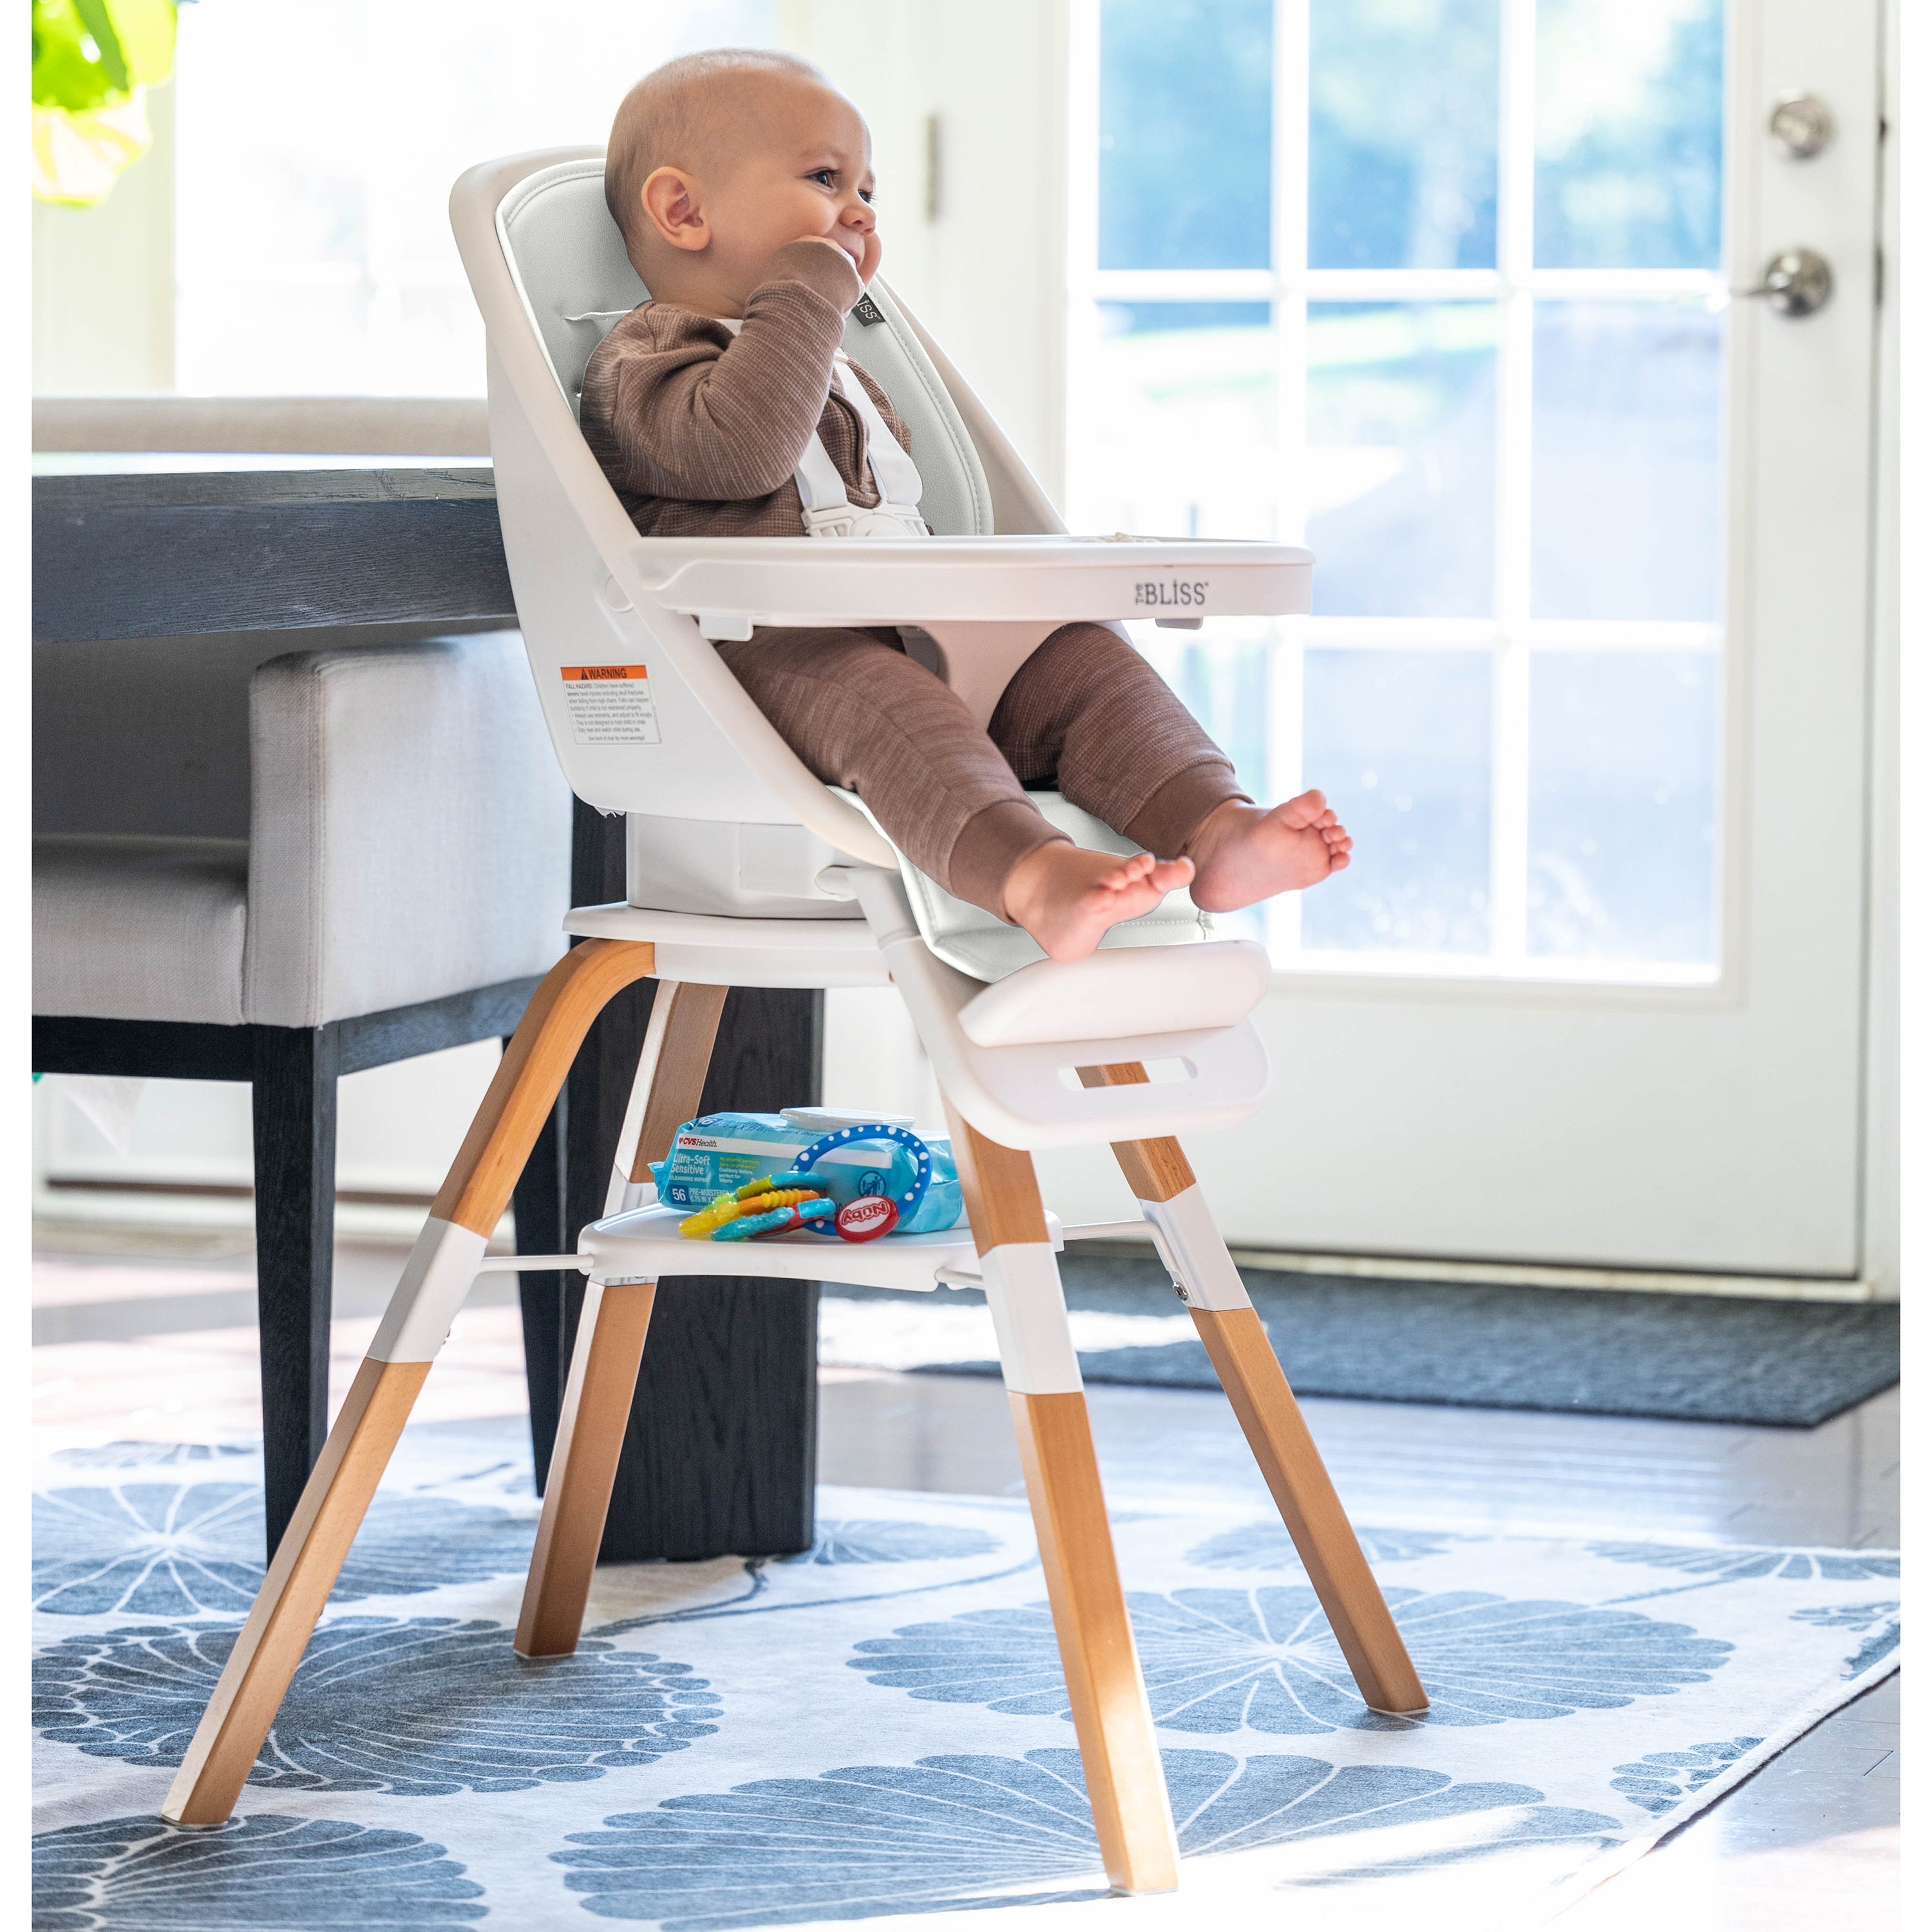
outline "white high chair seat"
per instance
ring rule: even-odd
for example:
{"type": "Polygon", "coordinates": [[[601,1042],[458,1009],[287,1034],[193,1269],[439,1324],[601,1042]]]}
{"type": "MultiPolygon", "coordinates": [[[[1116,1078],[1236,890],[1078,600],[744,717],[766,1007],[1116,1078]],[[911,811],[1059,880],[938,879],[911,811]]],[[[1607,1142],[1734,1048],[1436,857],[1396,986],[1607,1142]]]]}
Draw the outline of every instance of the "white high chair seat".
{"type": "Polygon", "coordinates": [[[526,1658],[575,1649],[659,1274],[837,1277],[910,1289],[976,1281],[983,1289],[1010,1401],[1102,1861],[1118,1890],[1168,1890],[1178,1881],[1175,1832],[1110,1534],[1054,1253],[1063,1240],[1138,1230],[1152,1238],[1191,1312],[1368,1706],[1413,1713],[1427,1700],[1174,1133],[1247,1118],[1267,1091],[1268,1058],[1248,1016],[1269,980],[1262,948],[1208,938],[1190,906],[1167,946],[1116,928],[1109,949],[1076,964],[1048,962],[1015,929],[966,911],[906,862],[860,806],[815,781],[724,668],[710,642],[762,623],[896,622],[931,632],[949,680],[983,719],[1016,664],[1066,617],[1268,614],[1306,608],[1308,556],[1283,547],[1074,541],[958,376],[878,284],[845,340],[909,424],[932,537],[872,542],[640,538],[576,428],[583,369],[605,328],[644,296],[603,203],[601,160],[579,150],[488,164],[456,184],[452,220],[488,333],[492,446],[505,547],[530,659],[560,760],[579,796],[630,816],[628,904],[573,910],[574,947],[535,997],[427,1223],[163,1810],[173,1822],[218,1823],[230,1812],[422,1380],[476,1275],[510,1186],[597,1011],[628,984],[656,977],[650,1026],[602,1220],[584,1230],[577,1256],[517,1258],[515,1265],[580,1267],[589,1276],[515,1646],[526,1658]],[[944,1095],[970,1228],[849,1245],[814,1235],[686,1243],[651,1189],[651,1168],[698,1107],[728,986],[872,984],[883,970],[902,996],[944,1095]],[[1138,1222],[1062,1229],[1047,1215],[1027,1149],[1111,1143],[1141,1211],[1138,1222]],[[1153,1082],[1147,1063],[1179,1062],[1182,1078],[1153,1082]]]}
{"type": "MultiPolygon", "coordinates": [[[[578,795],[602,809],[629,814],[632,904],[694,914],[790,917],[848,917],[849,908],[813,888],[817,871],[841,858],[897,869],[901,856],[855,802],[818,783],[737,684],[706,640],[748,636],[754,625],[916,624],[934,639],[948,680],[984,722],[1016,664],[1060,622],[1144,616],[1193,622],[1207,616],[1306,610],[1312,559],[1293,545],[1074,539],[962,379],[881,282],[848,320],[842,346],[884,388],[910,435],[930,538],[819,541],[640,536],[575,428],[585,367],[610,326],[647,298],[604,204],[601,153],[518,156],[471,171],[452,194],[452,221],[489,328],[492,442],[506,548],[532,670],[560,760],[578,795]],[[590,742],[572,716],[566,673],[585,664],[634,669],[634,737],[590,742]],[[754,884],[741,863],[719,864],[740,829],[748,847],[796,840],[801,861],[789,878],[769,867],[754,884]]],[[[960,969],[992,977],[1038,956],[1029,941],[981,910],[953,908],[942,932],[931,894],[914,884],[914,904],[926,933],[960,969]],[[970,926],[999,940],[982,960],[949,940],[970,926]]]]}

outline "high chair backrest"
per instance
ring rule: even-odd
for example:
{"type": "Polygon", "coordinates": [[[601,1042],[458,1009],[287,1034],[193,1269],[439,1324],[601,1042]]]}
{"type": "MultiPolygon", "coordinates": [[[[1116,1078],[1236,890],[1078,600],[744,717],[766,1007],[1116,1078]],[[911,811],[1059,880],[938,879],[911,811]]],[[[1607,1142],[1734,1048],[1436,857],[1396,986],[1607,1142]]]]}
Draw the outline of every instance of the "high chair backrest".
{"type": "MultiPolygon", "coordinates": [[[[526,646],[554,747],[572,788],[593,806],[658,820],[809,830],[837,851],[879,865],[895,862],[891,849],[862,816],[826,792],[745,695],[689,618],[653,604],[639,577],[638,534],[582,440],[575,421],[585,367],[605,332],[646,296],[603,200],[602,151],[575,148],[513,157],[469,170],[452,190],[452,221],[487,331],[492,450],[504,542],[526,646]],[[569,674],[587,668],[631,674],[610,728],[592,722],[569,674]]],[[[970,392],[887,289],[875,282],[870,296],[878,322],[848,319],[845,347],[884,386],[909,429],[925,489],[922,512],[938,534],[1054,532],[1062,527],[1048,500],[970,392]]]]}
{"type": "MultiPolygon", "coordinates": [[[[518,184],[499,206],[498,228],[512,271],[546,350],[554,374],[576,411],[589,359],[613,326],[650,296],[628,256],[604,196],[602,157],[548,168],[518,184]]],[[[913,455],[925,487],[921,508],[929,528],[940,535],[992,535],[994,529],[986,477],[971,440],[936,370],[886,296],[848,317],[843,346],[885,388],[913,438],[913,455]]]]}

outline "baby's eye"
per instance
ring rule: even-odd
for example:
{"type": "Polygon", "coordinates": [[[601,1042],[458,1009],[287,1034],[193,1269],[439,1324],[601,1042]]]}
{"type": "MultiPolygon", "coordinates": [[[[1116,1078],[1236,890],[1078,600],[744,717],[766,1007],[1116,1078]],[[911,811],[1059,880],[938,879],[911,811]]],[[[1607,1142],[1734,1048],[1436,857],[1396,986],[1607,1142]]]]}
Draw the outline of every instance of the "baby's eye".
{"type": "Polygon", "coordinates": [[[835,170],[828,167],[812,171],[807,178],[830,190],[836,185],[836,172],[835,170]]]}
{"type": "Polygon", "coordinates": [[[875,197],[876,190],[860,190],[860,199],[868,206],[873,205],[875,197]]]}

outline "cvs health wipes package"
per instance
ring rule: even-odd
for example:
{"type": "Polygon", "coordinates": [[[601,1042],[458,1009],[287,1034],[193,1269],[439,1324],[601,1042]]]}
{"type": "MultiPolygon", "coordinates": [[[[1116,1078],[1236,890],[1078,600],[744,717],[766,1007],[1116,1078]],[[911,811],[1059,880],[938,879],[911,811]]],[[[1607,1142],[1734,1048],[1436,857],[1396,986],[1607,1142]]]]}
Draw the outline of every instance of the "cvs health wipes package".
{"type": "MultiPolygon", "coordinates": [[[[705,1207],[750,1182],[788,1175],[800,1154],[829,1136],[852,1135],[814,1156],[808,1171],[840,1207],[866,1196],[901,1200],[916,1184],[919,1162],[914,1150],[896,1138],[866,1139],[863,1128],[874,1125],[905,1132],[906,1118],[800,1107],[776,1114],[721,1112],[698,1118],[677,1129],[667,1160],[651,1164],[660,1204],[688,1211],[705,1207]]],[[[923,1197],[898,1221],[896,1233],[913,1234],[943,1231],[960,1225],[964,1210],[949,1137],[940,1133],[916,1136],[930,1152],[931,1173],[923,1197]]]]}

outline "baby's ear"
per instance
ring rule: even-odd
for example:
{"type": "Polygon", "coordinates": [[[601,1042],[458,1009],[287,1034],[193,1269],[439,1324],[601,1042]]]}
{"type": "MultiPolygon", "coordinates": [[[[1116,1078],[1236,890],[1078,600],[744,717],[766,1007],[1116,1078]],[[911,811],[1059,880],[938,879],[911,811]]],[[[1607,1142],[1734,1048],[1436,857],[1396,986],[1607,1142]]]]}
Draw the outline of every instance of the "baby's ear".
{"type": "Polygon", "coordinates": [[[644,216],[651,229],[670,245],[688,251],[700,251],[709,246],[712,234],[698,206],[698,185],[695,178],[675,168],[664,166],[654,170],[644,184],[639,194],[644,216]]]}

